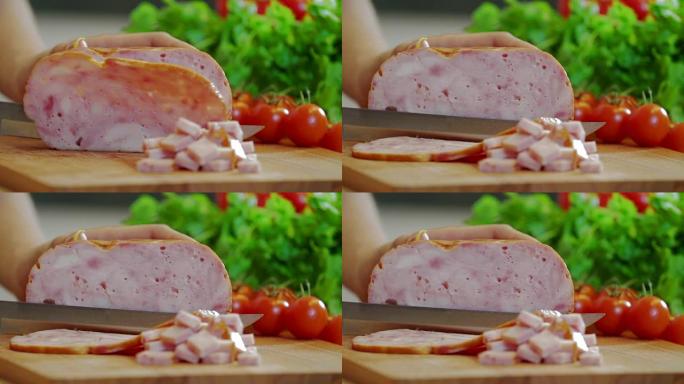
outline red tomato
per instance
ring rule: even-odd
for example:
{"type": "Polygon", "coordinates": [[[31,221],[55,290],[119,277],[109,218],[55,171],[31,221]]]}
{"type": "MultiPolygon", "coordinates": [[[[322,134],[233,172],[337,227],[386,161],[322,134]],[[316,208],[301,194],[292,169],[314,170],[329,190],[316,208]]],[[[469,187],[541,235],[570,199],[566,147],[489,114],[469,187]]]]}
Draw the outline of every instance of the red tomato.
{"type": "Polygon", "coordinates": [[[578,102],[584,102],[586,103],[593,108],[597,106],[597,100],[595,96],[591,93],[586,91],[580,93],[575,97],[575,101],[578,102]]]}
{"type": "Polygon", "coordinates": [[[675,150],[675,151],[684,152],[684,123],[680,123],[674,125],[665,138],[661,144],[665,147],[675,150]]]}
{"type": "Polygon", "coordinates": [[[216,194],[216,203],[220,210],[225,211],[228,207],[229,206],[228,195],[226,192],[219,192],[217,193],[216,194]]]}
{"type": "Polygon", "coordinates": [[[219,15],[223,18],[227,17],[228,13],[228,1],[230,0],[216,0],[215,3],[216,10],[219,15]]]}
{"type": "Polygon", "coordinates": [[[233,94],[233,98],[235,102],[242,102],[250,106],[254,105],[255,101],[253,96],[248,92],[244,91],[238,91],[234,96],[233,94]]]}
{"type": "Polygon", "coordinates": [[[580,121],[588,122],[593,121],[593,111],[592,106],[585,102],[579,101],[580,102],[575,102],[574,107],[574,119],[580,121]]]}
{"type": "Polygon", "coordinates": [[[618,336],[624,332],[627,328],[627,321],[629,312],[632,305],[628,300],[622,300],[608,296],[599,298],[594,307],[595,312],[605,313],[605,316],[599,320],[596,324],[597,329],[607,336],[618,336]]]}
{"type": "Polygon", "coordinates": [[[599,201],[599,206],[602,207],[606,207],[608,203],[612,197],[612,193],[598,193],[599,201]]]}
{"type": "Polygon", "coordinates": [[[627,134],[639,145],[645,147],[651,147],[659,145],[669,133],[670,129],[670,120],[667,113],[664,108],[654,104],[645,104],[637,109],[627,121],[627,134]]]}
{"type": "Polygon", "coordinates": [[[232,299],[232,312],[235,313],[242,314],[251,313],[252,311],[251,303],[249,297],[243,294],[237,293],[238,294],[233,294],[232,299]]]}
{"type": "Polygon", "coordinates": [[[638,293],[633,289],[616,285],[610,285],[603,288],[599,293],[595,300],[597,300],[606,296],[628,301],[633,304],[637,301],[638,297],[638,293]]]}
{"type": "Polygon", "coordinates": [[[667,340],[679,344],[684,345],[684,315],[682,315],[671,319],[667,328],[661,337],[667,340]]]}
{"type": "Polygon", "coordinates": [[[587,296],[591,299],[595,299],[597,295],[597,293],[594,287],[588,284],[582,284],[574,290],[578,294],[583,294],[587,296]]]}
{"type": "Polygon", "coordinates": [[[339,123],[334,125],[326,131],[325,135],[319,144],[321,147],[329,149],[338,152],[342,152],[342,125],[343,124],[339,123]]]}
{"type": "Polygon", "coordinates": [[[651,339],[659,337],[668,328],[670,317],[670,313],[667,304],[660,298],[653,296],[645,296],[638,300],[631,309],[629,315],[629,329],[638,337],[642,339],[651,339]]]}
{"type": "MultiPolygon", "coordinates": [[[[649,199],[649,193],[639,192],[622,192],[621,194],[628,199],[633,202],[637,209],[639,213],[643,213],[650,206],[649,199]]],[[[633,293],[633,298],[638,297],[635,291],[631,290],[631,293],[633,293]]]]}
{"type": "Polygon", "coordinates": [[[594,311],[593,304],[591,297],[585,294],[580,293],[576,293],[574,299],[574,313],[591,313],[594,311]]]}
{"type": "Polygon", "coordinates": [[[327,118],[323,109],[316,105],[312,104],[303,104],[296,108],[285,125],[285,130],[286,134],[297,146],[308,147],[316,146],[321,140],[327,132],[328,123],[327,118]]]}
{"type": "Polygon", "coordinates": [[[233,102],[232,109],[232,120],[237,121],[242,125],[251,124],[251,113],[249,105],[241,101],[233,102]]]}
{"type": "Polygon", "coordinates": [[[570,207],[571,202],[570,201],[569,193],[567,192],[562,192],[558,193],[558,205],[565,211],[567,211],[570,207]]]}
{"type": "Polygon", "coordinates": [[[255,295],[253,288],[246,284],[237,284],[239,285],[235,286],[233,290],[235,294],[240,294],[244,295],[249,298],[252,299],[255,295]]]}
{"type": "Polygon", "coordinates": [[[613,93],[605,95],[600,98],[598,105],[605,104],[614,105],[612,106],[627,108],[633,111],[639,107],[638,101],[633,97],[629,95],[625,95],[613,93]]]}
{"type": "Polygon", "coordinates": [[[285,328],[285,319],[290,305],[287,301],[281,300],[275,300],[265,296],[263,296],[256,299],[252,304],[254,313],[259,313],[265,315],[254,324],[254,328],[259,334],[267,336],[276,336],[282,332],[285,328]]]}
{"type": "Polygon", "coordinates": [[[280,0],[280,3],[291,9],[296,19],[297,20],[301,20],[307,15],[307,10],[308,0],[280,0]]]}
{"type": "Polygon", "coordinates": [[[291,306],[287,316],[287,328],[297,339],[309,339],[316,338],[323,330],[326,326],[328,321],[328,313],[324,303],[318,298],[311,296],[305,296],[298,299],[291,306]]]}
{"type": "Polygon", "coordinates": [[[563,17],[567,18],[570,14],[570,0],[558,0],[557,9],[558,7],[559,12],[563,17]]]}
{"type": "Polygon", "coordinates": [[[601,15],[605,15],[608,11],[612,5],[613,0],[598,0],[599,8],[599,12],[601,15]]]}
{"type": "Polygon", "coordinates": [[[331,342],[337,344],[342,345],[342,316],[338,315],[329,319],[325,327],[318,337],[319,339],[331,342]]]}
{"type": "Polygon", "coordinates": [[[625,127],[625,123],[629,118],[632,112],[627,108],[615,106],[608,104],[600,104],[593,112],[593,117],[595,121],[605,122],[606,124],[598,130],[596,134],[598,139],[605,143],[620,143],[627,135],[625,127]]]}
{"type": "Polygon", "coordinates": [[[270,193],[256,193],[257,201],[257,206],[259,207],[263,207],[267,204],[266,203],[270,197],[270,193]]]}
{"type": "Polygon", "coordinates": [[[280,195],[291,202],[297,213],[301,213],[308,205],[308,193],[304,192],[281,192],[280,195]]]}
{"type": "Polygon", "coordinates": [[[650,9],[649,8],[649,0],[621,0],[622,3],[628,6],[633,9],[637,16],[638,20],[644,20],[649,14],[650,9]]]}
{"type": "Polygon", "coordinates": [[[268,8],[270,4],[270,0],[256,0],[257,9],[257,13],[260,15],[266,14],[265,13],[268,8]]]}
{"type": "Polygon", "coordinates": [[[253,122],[257,125],[263,125],[265,128],[255,135],[259,140],[265,143],[278,143],[285,135],[283,127],[284,123],[287,119],[289,114],[288,110],[284,108],[274,107],[267,104],[259,104],[253,112],[253,122]]]}

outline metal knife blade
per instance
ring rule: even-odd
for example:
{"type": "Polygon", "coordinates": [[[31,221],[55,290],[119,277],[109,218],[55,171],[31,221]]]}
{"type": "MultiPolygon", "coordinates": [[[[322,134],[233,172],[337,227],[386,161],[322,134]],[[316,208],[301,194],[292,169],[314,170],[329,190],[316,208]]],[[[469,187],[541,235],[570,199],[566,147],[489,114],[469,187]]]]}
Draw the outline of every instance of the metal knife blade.
{"type": "MultiPolygon", "coordinates": [[[[408,136],[451,140],[479,141],[497,134],[516,125],[517,121],[475,118],[441,115],[349,108],[343,108],[344,139],[351,141],[367,141],[382,138],[397,136],[408,136]]],[[[606,123],[600,122],[582,122],[588,136],[606,123]]]]}
{"type": "MultiPolygon", "coordinates": [[[[150,328],[175,317],[175,313],[112,309],[46,304],[0,301],[0,319],[24,320],[66,324],[72,326],[94,326],[114,330],[119,329],[124,332],[139,331],[150,328]]],[[[253,324],[264,315],[258,314],[239,314],[245,327],[253,324]]]]}
{"type": "MultiPolygon", "coordinates": [[[[344,301],[342,306],[345,319],[390,323],[419,328],[461,332],[466,333],[480,333],[498,326],[517,317],[519,313],[478,311],[422,307],[416,307],[380,304],[357,303],[344,301]]],[[[593,324],[605,315],[601,313],[583,313],[582,317],[587,326],[593,324]]]]}

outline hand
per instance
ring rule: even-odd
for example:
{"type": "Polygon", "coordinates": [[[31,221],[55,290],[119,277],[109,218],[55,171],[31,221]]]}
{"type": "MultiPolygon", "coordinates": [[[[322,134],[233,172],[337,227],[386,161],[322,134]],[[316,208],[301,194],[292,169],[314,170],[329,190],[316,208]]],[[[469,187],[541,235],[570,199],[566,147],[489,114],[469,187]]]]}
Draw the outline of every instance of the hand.
{"type": "Polygon", "coordinates": [[[187,43],[177,39],[165,32],[148,32],[146,33],[114,34],[115,35],[100,35],[77,39],[69,42],[59,44],[52,48],[51,53],[61,52],[72,48],[78,40],[82,40],[86,43],[88,47],[95,48],[139,47],[164,47],[187,48],[195,48],[187,43]]]}

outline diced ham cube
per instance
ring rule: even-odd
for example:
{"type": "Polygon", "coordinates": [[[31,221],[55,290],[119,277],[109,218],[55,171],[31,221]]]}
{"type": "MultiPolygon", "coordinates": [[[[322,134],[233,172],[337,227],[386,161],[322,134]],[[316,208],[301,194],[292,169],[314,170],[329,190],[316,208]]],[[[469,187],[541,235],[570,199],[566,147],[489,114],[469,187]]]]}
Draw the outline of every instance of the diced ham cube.
{"type": "Polygon", "coordinates": [[[517,164],[521,167],[533,171],[540,171],[542,167],[541,163],[540,163],[531,156],[529,151],[523,151],[518,154],[517,159],[517,164]]]}
{"type": "Polygon", "coordinates": [[[175,161],[176,166],[180,168],[189,170],[195,172],[199,170],[200,166],[196,161],[192,159],[186,151],[181,151],[176,154],[175,161]]]}
{"type": "Polygon", "coordinates": [[[173,158],[175,154],[164,150],[160,148],[155,148],[151,149],[146,149],[144,153],[148,158],[155,159],[160,159],[173,158]]]}
{"type": "Polygon", "coordinates": [[[558,159],[571,161],[574,165],[577,159],[577,153],[574,148],[568,147],[562,147],[561,149],[560,147],[560,152],[559,159],[558,159]]]}
{"type": "Polygon", "coordinates": [[[499,341],[494,341],[486,343],[486,347],[488,350],[499,351],[511,351],[516,350],[514,346],[502,340],[497,340],[499,341]]]}
{"type": "Polygon", "coordinates": [[[211,122],[207,123],[207,127],[209,130],[209,135],[211,136],[218,132],[225,132],[231,138],[242,142],[244,134],[239,122],[235,121],[222,121],[218,122],[211,122]]]}
{"type": "Polygon", "coordinates": [[[223,147],[219,147],[218,149],[217,147],[218,154],[217,159],[222,159],[227,160],[234,161],[235,155],[234,150],[231,148],[223,147]]]}
{"type": "Polygon", "coordinates": [[[509,328],[504,331],[502,337],[504,341],[515,346],[522,344],[526,342],[537,333],[533,328],[529,328],[525,326],[514,326],[509,328]]]}
{"type": "Polygon", "coordinates": [[[198,317],[187,311],[182,310],[177,313],[175,320],[175,324],[181,326],[189,328],[196,332],[199,331],[202,324],[202,320],[198,317]]]}
{"type": "Polygon", "coordinates": [[[581,314],[577,313],[572,313],[568,314],[563,314],[561,317],[562,320],[566,321],[571,328],[575,331],[579,332],[583,334],[586,329],[585,323],[583,319],[581,314]]]}
{"type": "Polygon", "coordinates": [[[155,351],[166,351],[173,350],[173,347],[168,345],[164,343],[160,340],[157,340],[153,341],[147,342],[143,345],[146,350],[155,351]]]}
{"type": "Polygon", "coordinates": [[[257,347],[255,346],[251,346],[246,348],[246,352],[250,352],[257,353],[258,351],[257,347]]]}
{"type": "Polygon", "coordinates": [[[567,172],[573,170],[573,162],[569,160],[561,159],[556,160],[552,161],[546,165],[544,169],[551,172],[567,172]]]}
{"type": "Polygon", "coordinates": [[[218,323],[222,323],[226,325],[231,331],[236,332],[242,334],[244,330],[244,326],[241,319],[239,315],[234,313],[227,314],[222,314],[216,317],[212,322],[216,324],[218,323]]]}
{"type": "Polygon", "coordinates": [[[592,154],[597,153],[597,144],[595,141],[591,141],[589,142],[584,142],[584,145],[586,150],[588,154],[592,154]]]}
{"type": "Polygon", "coordinates": [[[157,137],[153,138],[147,138],[143,140],[143,149],[146,150],[158,148],[160,147],[163,137],[157,137]]]}
{"type": "Polygon", "coordinates": [[[255,146],[254,141],[243,141],[242,144],[245,154],[247,154],[247,155],[255,153],[255,146]]]}
{"type": "Polygon", "coordinates": [[[190,120],[180,117],[176,123],[176,132],[182,134],[190,136],[195,140],[199,139],[203,132],[201,126],[190,120]]]}
{"type": "Polygon", "coordinates": [[[157,159],[145,158],[140,160],[136,163],[137,171],[145,173],[168,173],[174,171],[174,159],[157,159]]]}
{"type": "Polygon", "coordinates": [[[514,154],[508,151],[503,148],[497,148],[495,149],[487,150],[486,152],[486,156],[490,158],[504,159],[511,158],[515,158],[514,154]]]}
{"type": "Polygon", "coordinates": [[[544,133],[544,129],[541,124],[535,122],[526,118],[522,118],[517,124],[517,128],[518,132],[526,134],[532,136],[536,138],[540,138],[544,133]]]}
{"type": "Polygon", "coordinates": [[[601,365],[603,361],[602,356],[598,351],[587,351],[589,352],[584,352],[580,354],[579,359],[581,365],[588,366],[594,366],[601,365]]]}
{"type": "Polygon", "coordinates": [[[223,172],[227,171],[232,170],[232,161],[223,159],[216,159],[208,162],[202,166],[202,171],[209,172],[223,172]]]}
{"type": "Polygon", "coordinates": [[[152,328],[154,329],[149,329],[142,332],[141,333],[142,342],[145,343],[153,341],[159,340],[161,336],[161,332],[166,328],[152,328]]]}
{"type": "Polygon", "coordinates": [[[512,351],[487,351],[479,353],[478,358],[479,362],[484,365],[514,365],[517,361],[517,353],[512,351]]]}
{"type": "Polygon", "coordinates": [[[247,349],[243,340],[243,335],[239,334],[240,333],[230,331],[229,334],[229,339],[234,343],[234,347],[239,351],[245,352],[247,349]]]}
{"type": "Polygon", "coordinates": [[[500,340],[502,339],[502,335],[505,328],[495,328],[497,329],[493,329],[483,332],[483,337],[485,342],[490,342],[500,340]]]}
{"type": "Polygon", "coordinates": [[[253,346],[257,343],[255,343],[255,338],[254,334],[242,334],[242,338],[243,342],[246,347],[253,346]]]}
{"type": "Polygon", "coordinates": [[[224,352],[214,352],[201,359],[203,364],[226,364],[232,362],[232,357],[230,353],[224,352]]]}
{"type": "Polygon", "coordinates": [[[553,321],[548,329],[551,333],[562,339],[573,339],[573,331],[571,327],[564,319],[558,318],[553,321]]]}
{"type": "Polygon", "coordinates": [[[494,173],[510,173],[514,172],[517,168],[517,160],[513,159],[503,159],[487,158],[478,162],[478,167],[481,172],[494,173]]]}
{"type": "Polygon", "coordinates": [[[190,350],[197,354],[201,359],[205,357],[219,349],[221,346],[217,337],[210,333],[205,331],[197,333],[188,338],[187,343],[190,350]]]}
{"type": "Polygon", "coordinates": [[[243,147],[242,142],[235,139],[230,139],[229,142],[229,146],[234,152],[235,156],[239,159],[246,159],[247,155],[243,147]]]}
{"type": "Polygon", "coordinates": [[[523,151],[527,149],[534,144],[538,140],[534,137],[526,134],[517,133],[507,137],[503,142],[503,148],[509,151],[516,153],[523,151]]]}
{"type": "Polygon", "coordinates": [[[555,142],[549,138],[545,138],[533,144],[529,149],[530,154],[535,160],[543,165],[546,165],[555,160],[560,156],[560,151],[561,147],[555,142]]]}
{"type": "Polygon", "coordinates": [[[556,352],[549,355],[550,356],[544,358],[544,363],[547,364],[568,364],[573,362],[573,356],[571,353],[567,352],[556,352]]]}
{"type": "Polygon", "coordinates": [[[503,135],[501,136],[496,136],[485,139],[482,142],[485,150],[489,150],[493,149],[500,148],[503,146],[503,140],[509,136],[511,135],[503,135]]]}
{"type": "Polygon", "coordinates": [[[517,355],[520,360],[526,361],[532,363],[537,364],[541,363],[542,359],[541,356],[534,351],[532,349],[528,343],[525,343],[518,346],[517,351],[517,355]]]}
{"type": "Polygon", "coordinates": [[[237,355],[238,364],[244,366],[256,366],[261,364],[261,357],[259,353],[253,352],[242,352],[237,355]]]}
{"type": "Polygon", "coordinates": [[[564,352],[571,353],[574,357],[577,352],[577,345],[574,340],[561,340],[560,342],[561,348],[560,346],[559,352],[564,352]]]}
{"type": "Polygon", "coordinates": [[[590,155],[587,152],[584,143],[585,142],[575,139],[573,140],[572,141],[572,147],[575,151],[577,156],[580,160],[589,158],[590,155]]]}
{"type": "Polygon", "coordinates": [[[200,357],[196,354],[188,347],[187,343],[184,343],[177,346],[175,350],[175,355],[177,359],[183,361],[195,364],[199,363],[200,357]]]}
{"type": "Polygon", "coordinates": [[[218,349],[215,351],[220,352],[227,352],[232,354],[236,352],[236,349],[234,343],[230,340],[220,340],[218,341],[219,345],[218,349]]]}
{"type": "Polygon", "coordinates": [[[562,122],[560,119],[556,118],[543,117],[535,120],[544,127],[544,129],[551,131],[554,131],[560,127],[562,122]]]}
{"type": "Polygon", "coordinates": [[[586,351],[590,348],[587,345],[585,338],[584,340],[584,335],[578,332],[573,332],[572,335],[572,340],[575,344],[576,347],[576,351],[581,353],[586,351]]]}
{"type": "Polygon", "coordinates": [[[174,133],[162,138],[160,143],[160,147],[165,150],[171,152],[176,153],[185,149],[195,141],[192,137],[187,135],[174,133]]]}
{"type": "Polygon", "coordinates": [[[534,314],[528,311],[524,310],[519,313],[517,320],[517,324],[531,328],[536,331],[539,331],[543,327],[544,321],[541,317],[534,314]]]}
{"type": "Polygon", "coordinates": [[[186,327],[174,326],[169,327],[161,333],[161,340],[165,343],[172,345],[177,345],[186,342],[194,333],[194,331],[186,327]]]}
{"type": "Polygon", "coordinates": [[[530,338],[529,341],[530,347],[538,354],[543,358],[545,358],[558,351],[561,347],[560,341],[562,340],[548,330],[545,330],[540,333],[530,338]]]}
{"type": "Polygon", "coordinates": [[[579,140],[584,141],[586,137],[586,133],[584,128],[581,122],[577,121],[569,121],[561,123],[561,127],[566,129],[572,137],[579,140]]]}
{"type": "Polygon", "coordinates": [[[565,127],[559,127],[550,133],[547,137],[552,141],[563,147],[572,147],[573,137],[565,127]]]}
{"type": "Polygon", "coordinates": [[[247,154],[247,157],[245,157],[249,160],[257,161],[258,159],[257,154],[255,153],[251,153],[253,154],[247,154]]]}
{"type": "Polygon", "coordinates": [[[166,351],[161,352],[155,351],[149,351],[145,350],[136,354],[136,360],[139,364],[144,365],[156,365],[163,366],[170,365],[174,363],[174,352],[166,351]]]}
{"type": "Polygon", "coordinates": [[[188,146],[187,151],[189,156],[197,163],[202,166],[206,164],[210,161],[216,159],[218,155],[218,149],[217,145],[213,142],[205,138],[203,138],[188,146]]]}
{"type": "Polygon", "coordinates": [[[240,173],[259,173],[261,170],[261,166],[259,161],[257,160],[247,159],[243,159],[238,162],[238,166],[237,167],[240,173]]]}
{"type": "Polygon", "coordinates": [[[579,167],[581,172],[586,173],[601,173],[603,170],[603,164],[600,160],[590,159],[585,159],[581,161],[580,162],[579,167]]]}
{"type": "Polygon", "coordinates": [[[584,339],[586,344],[588,347],[592,347],[597,345],[597,339],[596,334],[584,334],[582,335],[584,339]]]}

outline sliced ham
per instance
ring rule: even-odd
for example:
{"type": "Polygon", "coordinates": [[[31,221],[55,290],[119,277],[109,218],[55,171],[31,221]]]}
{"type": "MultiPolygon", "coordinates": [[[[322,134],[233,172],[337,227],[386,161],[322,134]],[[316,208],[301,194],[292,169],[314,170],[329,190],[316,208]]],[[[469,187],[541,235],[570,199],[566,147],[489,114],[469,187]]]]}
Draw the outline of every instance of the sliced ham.
{"type": "Polygon", "coordinates": [[[219,65],[207,54],[191,48],[134,48],[90,49],[82,44],[71,49],[45,56],[36,63],[29,77],[23,102],[26,115],[34,121],[41,139],[51,148],[73,150],[142,152],[144,139],[163,136],[173,132],[178,118],[185,117],[202,125],[209,121],[230,119],[232,99],[228,82],[219,65]]]}
{"type": "Polygon", "coordinates": [[[355,144],[352,149],[352,155],[357,158],[372,160],[425,162],[432,161],[452,161],[478,154],[484,151],[481,144],[460,141],[418,138],[403,136],[378,139],[370,142],[355,144]]]}
{"type": "Polygon", "coordinates": [[[180,310],[211,309],[226,313],[231,307],[231,286],[228,274],[222,262],[210,248],[197,242],[189,240],[146,240],[94,241],[80,240],[59,245],[50,249],[40,256],[30,273],[26,290],[26,298],[28,302],[108,308],[128,309],[167,312],[176,312],[180,310]]]}
{"type": "Polygon", "coordinates": [[[462,334],[438,332],[404,329],[395,329],[377,332],[367,335],[354,337],[352,341],[352,348],[359,351],[380,353],[403,354],[451,354],[465,351],[483,346],[482,336],[466,335],[462,334]]]}
{"type": "Polygon", "coordinates": [[[436,241],[419,240],[397,246],[383,255],[373,270],[368,290],[368,301],[372,303],[511,312],[539,309],[552,309],[569,312],[573,307],[573,286],[568,269],[559,255],[550,247],[535,241],[505,240],[436,241]]]}
{"type": "Polygon", "coordinates": [[[373,109],[512,120],[549,116],[567,120],[573,117],[573,91],[565,71],[555,58],[540,50],[524,48],[440,48],[418,47],[395,54],[383,63],[373,78],[369,94],[369,108],[373,109]]]}
{"type": "Polygon", "coordinates": [[[142,343],[139,335],[126,335],[122,334],[61,329],[52,329],[35,332],[25,335],[12,337],[10,341],[10,349],[17,351],[38,353],[61,354],[111,354],[141,347],[142,343]]]}

